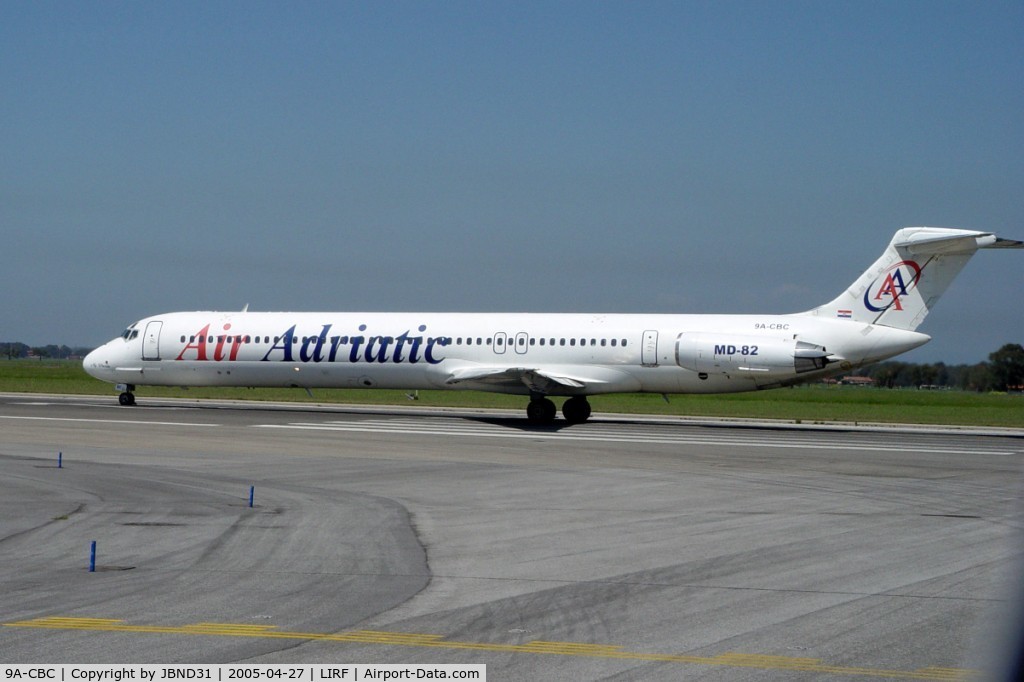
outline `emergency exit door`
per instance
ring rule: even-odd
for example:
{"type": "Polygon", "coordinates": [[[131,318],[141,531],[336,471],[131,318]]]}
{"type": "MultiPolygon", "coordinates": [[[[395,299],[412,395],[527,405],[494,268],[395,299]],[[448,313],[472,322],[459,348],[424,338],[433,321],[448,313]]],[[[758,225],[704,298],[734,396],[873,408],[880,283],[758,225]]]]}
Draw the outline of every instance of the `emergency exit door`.
{"type": "Polygon", "coordinates": [[[641,362],[644,367],[654,367],[658,365],[658,331],[654,330],[648,330],[644,332],[641,347],[641,362]]]}

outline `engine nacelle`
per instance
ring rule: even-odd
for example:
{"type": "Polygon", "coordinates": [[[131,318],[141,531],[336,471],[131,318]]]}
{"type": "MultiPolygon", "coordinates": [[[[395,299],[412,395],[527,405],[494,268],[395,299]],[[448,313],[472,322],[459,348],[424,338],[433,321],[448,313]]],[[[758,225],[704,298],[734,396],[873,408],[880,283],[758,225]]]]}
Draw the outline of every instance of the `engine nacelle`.
{"type": "Polygon", "coordinates": [[[765,376],[789,376],[825,368],[829,361],[825,347],[798,340],[713,332],[683,332],[676,339],[676,361],[679,366],[693,371],[710,374],[747,374],[765,376]]]}

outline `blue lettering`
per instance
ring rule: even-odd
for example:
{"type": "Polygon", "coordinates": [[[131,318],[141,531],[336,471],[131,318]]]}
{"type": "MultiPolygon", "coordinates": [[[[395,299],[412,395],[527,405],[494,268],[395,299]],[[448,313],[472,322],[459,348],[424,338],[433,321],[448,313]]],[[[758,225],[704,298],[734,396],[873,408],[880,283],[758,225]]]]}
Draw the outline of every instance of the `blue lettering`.
{"type": "MultiPolygon", "coordinates": [[[[423,337],[421,336],[410,338],[411,344],[409,359],[410,364],[416,364],[419,360],[418,354],[419,352],[419,348],[423,341],[423,337]]],[[[424,332],[427,328],[426,325],[421,325],[417,328],[420,332],[424,332]]]]}
{"type": "Polygon", "coordinates": [[[396,343],[392,359],[393,363],[401,363],[404,359],[402,356],[403,345],[410,340],[408,336],[408,330],[396,337],[396,343]]]}
{"type": "Polygon", "coordinates": [[[395,340],[391,337],[374,336],[369,338],[366,348],[364,356],[367,362],[385,363],[388,359],[387,355],[388,349],[388,345],[395,340]],[[376,352],[372,349],[375,343],[379,344],[379,348],[376,352]]]}
{"type": "Polygon", "coordinates": [[[275,340],[274,345],[270,348],[262,359],[262,361],[267,361],[272,353],[277,350],[283,352],[283,357],[280,359],[285,362],[292,362],[292,344],[295,331],[295,324],[282,335],[279,340],[275,340]]]}
{"type": "Polygon", "coordinates": [[[309,337],[304,340],[300,353],[300,358],[302,362],[308,362],[311,360],[315,362],[320,362],[323,360],[322,353],[323,347],[326,340],[327,334],[332,325],[328,324],[323,326],[320,334],[316,337],[309,337]],[[314,344],[311,352],[309,345],[314,344]]]}
{"type": "Polygon", "coordinates": [[[427,362],[433,364],[440,364],[445,358],[435,358],[433,355],[434,346],[448,346],[451,342],[451,338],[439,337],[428,341],[424,354],[424,357],[427,362]]]}
{"type": "MultiPolygon", "coordinates": [[[[356,363],[359,358],[359,347],[366,339],[362,336],[352,336],[350,339],[352,346],[349,357],[349,361],[352,363],[356,363]]],[[[359,331],[365,331],[367,327],[365,324],[359,326],[359,331]]]]}
{"type": "Polygon", "coordinates": [[[328,362],[332,363],[336,361],[336,357],[338,348],[341,343],[343,338],[347,338],[348,337],[334,336],[331,339],[331,344],[328,358],[328,362]]]}
{"type": "MultiPolygon", "coordinates": [[[[411,332],[407,330],[396,336],[373,335],[329,336],[333,324],[324,324],[317,336],[296,336],[297,325],[293,325],[280,336],[274,338],[273,344],[263,357],[262,361],[304,362],[331,362],[344,361],[344,356],[338,357],[343,345],[350,345],[347,361],[351,363],[365,362],[382,364],[390,362],[415,364],[422,361],[432,364],[439,364],[445,360],[440,349],[452,344],[452,337],[439,337],[410,336],[411,332]],[[298,359],[294,357],[297,349],[298,359]]],[[[360,324],[358,332],[367,332],[367,324],[360,324]]],[[[427,325],[420,325],[417,330],[422,333],[427,330],[427,325]]]]}

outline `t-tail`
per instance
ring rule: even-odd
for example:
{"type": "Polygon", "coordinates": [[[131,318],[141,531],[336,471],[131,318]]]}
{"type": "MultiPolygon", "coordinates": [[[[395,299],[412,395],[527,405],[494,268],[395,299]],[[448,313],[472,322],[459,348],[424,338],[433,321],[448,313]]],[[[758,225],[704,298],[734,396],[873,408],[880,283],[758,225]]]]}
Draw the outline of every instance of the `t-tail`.
{"type": "Polygon", "coordinates": [[[857,279],[848,289],[831,302],[805,313],[824,318],[850,319],[854,321],[912,331],[919,326],[948,286],[979,248],[1022,248],[1024,242],[1000,238],[991,233],[957,229],[926,227],[908,227],[898,231],[880,258],[857,279]]]}

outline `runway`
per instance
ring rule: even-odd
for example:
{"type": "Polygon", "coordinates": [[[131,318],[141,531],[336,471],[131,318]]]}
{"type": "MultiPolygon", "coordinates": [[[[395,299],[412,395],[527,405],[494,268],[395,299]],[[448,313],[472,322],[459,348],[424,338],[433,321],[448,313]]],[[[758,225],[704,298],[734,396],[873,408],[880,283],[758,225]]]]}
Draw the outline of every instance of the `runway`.
{"type": "Polygon", "coordinates": [[[421,663],[486,663],[492,680],[558,679],[771,680],[814,679],[961,679],[985,663],[1018,582],[1024,434],[693,423],[603,416],[578,426],[533,427],[513,413],[212,403],[145,399],[135,408],[118,407],[115,398],[4,395],[0,407],[0,661],[16,663],[421,663]],[[97,542],[96,573],[87,572],[91,541],[97,542]]]}

